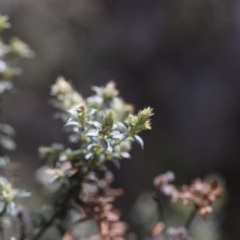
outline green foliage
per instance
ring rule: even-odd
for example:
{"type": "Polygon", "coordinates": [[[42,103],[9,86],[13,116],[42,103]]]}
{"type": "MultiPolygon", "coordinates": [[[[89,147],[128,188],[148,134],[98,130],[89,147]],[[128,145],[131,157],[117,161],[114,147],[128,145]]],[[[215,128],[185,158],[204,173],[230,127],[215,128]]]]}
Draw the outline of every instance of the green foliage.
{"type": "MultiPolygon", "coordinates": [[[[70,135],[68,140],[74,145],[70,148],[63,149],[63,145],[55,144],[50,147],[40,147],[40,156],[47,159],[48,166],[55,169],[55,174],[57,168],[60,172],[62,164],[66,161],[69,161],[71,168],[82,174],[91,170],[107,170],[107,162],[111,161],[116,163],[123,158],[130,158],[129,152],[133,142],[137,141],[143,148],[143,140],[137,135],[140,131],[150,129],[150,118],[153,114],[151,108],[147,108],[141,111],[137,115],[133,115],[133,109],[132,105],[127,104],[118,96],[119,92],[115,87],[115,85],[112,81],[103,87],[92,87],[96,94],[85,99],[80,94],[75,91],[69,82],[65,81],[63,77],[59,77],[56,82],[52,87],[51,92],[55,99],[51,101],[58,109],[62,110],[61,116],[65,122],[65,126],[70,135]]],[[[67,182],[71,181],[70,175],[65,175],[67,182]]],[[[55,178],[59,180],[64,176],[61,177],[55,178]]]]}

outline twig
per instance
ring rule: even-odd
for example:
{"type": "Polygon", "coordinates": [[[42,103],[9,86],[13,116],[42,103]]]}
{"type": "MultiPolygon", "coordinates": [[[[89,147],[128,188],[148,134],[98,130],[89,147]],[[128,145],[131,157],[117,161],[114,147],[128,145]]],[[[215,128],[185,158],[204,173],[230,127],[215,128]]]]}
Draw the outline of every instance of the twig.
{"type": "Polygon", "coordinates": [[[161,199],[161,197],[160,193],[156,190],[154,193],[153,198],[157,204],[158,206],[159,213],[160,219],[161,221],[165,222],[165,218],[164,214],[163,207],[161,199]]]}
{"type": "Polygon", "coordinates": [[[86,215],[85,216],[81,218],[75,222],[71,225],[71,228],[78,224],[79,224],[91,219],[91,217],[86,215]]]}
{"type": "MultiPolygon", "coordinates": [[[[164,213],[163,208],[162,200],[160,192],[156,189],[156,191],[154,193],[153,198],[156,202],[158,206],[159,214],[159,221],[161,221],[166,225],[165,217],[164,213]]],[[[169,239],[169,237],[167,233],[166,232],[166,226],[163,231],[163,232],[165,235],[167,240],[169,239]]]]}
{"type": "Polygon", "coordinates": [[[45,232],[53,223],[54,221],[57,217],[59,213],[59,211],[56,211],[49,220],[41,229],[38,233],[38,234],[34,236],[32,240],[37,240],[41,238],[41,237],[45,232]]]}
{"type": "MultiPolygon", "coordinates": [[[[75,186],[73,186],[69,188],[65,195],[64,197],[63,195],[63,200],[59,202],[55,208],[56,209],[54,214],[52,216],[44,225],[40,230],[32,239],[33,240],[37,240],[41,238],[41,237],[45,232],[53,223],[58,216],[64,208],[65,204],[68,202],[70,197],[71,197],[72,191],[73,190],[75,186]]],[[[90,168],[86,173],[82,174],[79,179],[79,182],[82,182],[83,180],[90,170],[90,168]]],[[[74,176],[76,176],[78,175],[78,171],[77,174],[76,172],[74,176]]]]}
{"type": "Polygon", "coordinates": [[[26,212],[27,210],[23,207],[19,205],[18,208],[18,214],[17,216],[19,220],[20,224],[19,230],[20,232],[19,240],[25,240],[27,237],[27,228],[28,222],[27,218],[28,220],[27,212],[26,212]]]}
{"type": "Polygon", "coordinates": [[[32,239],[33,240],[37,240],[41,238],[41,237],[45,232],[53,223],[58,216],[61,211],[63,210],[63,206],[68,202],[69,198],[71,195],[72,188],[70,188],[66,193],[66,194],[61,202],[59,202],[57,206],[54,208],[56,209],[54,214],[52,216],[44,225],[41,229],[32,239]]]}
{"type": "Polygon", "coordinates": [[[2,218],[4,215],[6,211],[7,206],[6,202],[1,212],[0,213],[0,232],[1,240],[5,240],[5,236],[4,231],[1,225],[2,218]]]}
{"type": "Polygon", "coordinates": [[[1,239],[0,237],[1,240],[5,240],[5,236],[4,231],[2,227],[0,227],[0,235],[1,239]]]}
{"type": "Polygon", "coordinates": [[[198,209],[197,208],[196,206],[195,206],[192,212],[187,220],[185,224],[185,228],[188,230],[189,230],[193,220],[194,219],[198,209]]]}
{"type": "MultiPolygon", "coordinates": [[[[55,208],[55,212],[52,216],[44,225],[40,230],[32,239],[33,240],[37,240],[41,238],[41,237],[45,232],[50,227],[61,212],[64,208],[65,205],[68,201],[71,196],[72,191],[74,187],[73,185],[72,187],[70,187],[63,197],[63,200],[59,202],[55,208]]],[[[75,173],[76,175],[78,174],[76,173],[75,173]]]]}

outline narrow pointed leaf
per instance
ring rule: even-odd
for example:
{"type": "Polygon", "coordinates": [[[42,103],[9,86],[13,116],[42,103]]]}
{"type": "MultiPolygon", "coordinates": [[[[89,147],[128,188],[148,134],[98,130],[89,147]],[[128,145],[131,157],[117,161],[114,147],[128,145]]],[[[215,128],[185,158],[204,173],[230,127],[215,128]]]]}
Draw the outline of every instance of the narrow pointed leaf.
{"type": "Polygon", "coordinates": [[[141,147],[142,148],[144,148],[144,142],[140,136],[136,135],[135,137],[134,135],[134,138],[136,141],[141,147]]]}
{"type": "Polygon", "coordinates": [[[74,121],[70,121],[66,123],[65,126],[80,126],[80,124],[78,122],[74,121]]]}
{"type": "Polygon", "coordinates": [[[112,148],[110,145],[109,141],[108,141],[104,139],[102,141],[101,139],[101,144],[104,149],[110,152],[112,152],[113,149],[112,148]]]}

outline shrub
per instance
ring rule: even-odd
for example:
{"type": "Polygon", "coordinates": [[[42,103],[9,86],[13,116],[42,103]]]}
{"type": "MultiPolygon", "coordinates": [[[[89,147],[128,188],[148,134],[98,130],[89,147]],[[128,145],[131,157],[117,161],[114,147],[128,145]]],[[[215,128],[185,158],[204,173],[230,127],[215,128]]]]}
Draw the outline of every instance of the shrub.
{"type": "MultiPolygon", "coordinates": [[[[110,188],[115,176],[108,169],[109,163],[114,163],[118,168],[123,158],[130,158],[130,151],[135,141],[144,149],[144,142],[140,135],[142,131],[151,129],[151,118],[153,114],[152,108],[148,107],[135,114],[133,105],[127,103],[119,96],[119,92],[116,88],[113,81],[102,87],[91,87],[95,94],[89,97],[85,98],[78,93],[69,82],[60,76],[51,89],[52,105],[58,109],[58,116],[63,120],[65,128],[69,135],[69,144],[65,146],[59,143],[55,143],[50,146],[39,147],[39,153],[45,163],[36,173],[37,179],[51,194],[48,203],[29,225],[29,217],[27,209],[17,203],[17,199],[30,196],[29,192],[14,188],[9,177],[10,165],[9,157],[5,154],[5,150],[14,150],[15,144],[11,137],[15,134],[13,128],[4,122],[0,123],[0,166],[1,170],[0,183],[0,227],[1,239],[6,239],[5,230],[7,224],[13,224],[18,231],[12,233],[11,238],[20,240],[29,239],[36,240],[44,237],[46,231],[53,226],[59,231],[59,238],[66,240],[76,239],[113,240],[130,239],[127,235],[127,224],[120,220],[120,213],[114,206],[114,199],[123,194],[123,190],[110,188]]],[[[212,205],[222,194],[222,189],[215,180],[209,183],[196,178],[190,186],[184,185],[179,191],[173,183],[174,175],[171,171],[154,178],[154,199],[159,209],[159,219],[149,230],[148,238],[169,239],[190,239],[188,231],[197,212],[203,220],[207,220],[207,215],[213,211],[212,205]],[[172,202],[182,201],[184,205],[192,205],[192,211],[184,226],[179,228],[168,228],[161,199],[165,196],[172,202]]],[[[32,57],[33,53],[26,44],[16,38],[12,38],[9,44],[5,44],[0,39],[0,72],[1,76],[0,89],[1,100],[13,87],[12,78],[21,72],[16,66],[16,61],[24,57],[32,57]]],[[[0,30],[10,27],[6,17],[0,16],[0,30]]]]}

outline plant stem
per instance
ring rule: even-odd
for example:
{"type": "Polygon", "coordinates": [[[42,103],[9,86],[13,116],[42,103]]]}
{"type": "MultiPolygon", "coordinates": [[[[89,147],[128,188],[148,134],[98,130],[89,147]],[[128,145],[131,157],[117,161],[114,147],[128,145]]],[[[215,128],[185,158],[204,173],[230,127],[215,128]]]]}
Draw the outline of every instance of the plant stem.
{"type": "Polygon", "coordinates": [[[53,223],[54,221],[57,217],[59,213],[59,211],[56,211],[49,220],[42,228],[38,233],[38,234],[34,236],[32,240],[36,240],[41,238],[41,237],[45,232],[53,223]]]}
{"type": "Polygon", "coordinates": [[[74,227],[76,225],[86,221],[92,218],[90,217],[86,215],[87,216],[85,216],[82,218],[73,223],[71,227],[74,227]]]}
{"type": "MultiPolygon", "coordinates": [[[[65,205],[69,200],[70,196],[71,198],[72,191],[75,186],[71,186],[73,187],[70,187],[63,198],[63,200],[57,204],[58,205],[54,208],[56,209],[55,212],[49,220],[45,224],[37,234],[32,239],[32,240],[36,240],[40,239],[45,232],[53,223],[58,216],[60,212],[64,209],[65,205]]],[[[86,172],[81,175],[79,179],[78,179],[80,183],[82,183],[84,179],[91,170],[92,169],[90,166],[89,168],[86,172]]]]}
{"type": "Polygon", "coordinates": [[[18,216],[20,224],[20,235],[19,240],[25,240],[27,237],[27,231],[25,223],[22,215],[20,213],[18,216]]]}
{"type": "Polygon", "coordinates": [[[5,240],[5,236],[4,231],[2,227],[0,227],[0,235],[1,239],[0,237],[1,240],[5,240]]]}
{"type": "MultiPolygon", "coordinates": [[[[156,202],[158,206],[159,216],[159,221],[164,222],[162,223],[166,224],[165,217],[164,213],[163,208],[162,200],[160,192],[156,189],[156,191],[154,193],[153,198],[156,202]]],[[[169,237],[167,233],[166,232],[166,227],[165,227],[163,232],[165,235],[167,240],[169,239],[169,237]]]]}
{"type": "Polygon", "coordinates": [[[163,208],[162,204],[161,197],[160,193],[156,190],[153,196],[153,198],[156,202],[158,206],[159,214],[160,218],[159,220],[163,222],[165,222],[165,220],[163,208]]]}
{"type": "Polygon", "coordinates": [[[72,189],[74,187],[70,187],[72,188],[69,188],[64,197],[62,201],[59,203],[58,204],[55,208],[56,209],[54,214],[52,216],[48,221],[49,222],[46,222],[39,232],[31,239],[33,240],[37,240],[41,238],[41,237],[45,232],[53,223],[58,216],[59,214],[63,209],[65,205],[68,201],[71,195],[72,189]]]}
{"type": "Polygon", "coordinates": [[[5,240],[4,232],[5,231],[1,230],[1,240],[5,240]]]}
{"type": "Polygon", "coordinates": [[[196,206],[195,206],[192,212],[187,220],[185,224],[185,227],[188,231],[190,229],[193,219],[194,219],[198,209],[197,208],[196,206]]]}
{"type": "Polygon", "coordinates": [[[0,238],[1,240],[5,240],[5,239],[4,228],[3,230],[1,223],[2,225],[2,220],[5,213],[6,211],[7,205],[6,202],[3,209],[0,213],[0,238]]]}

